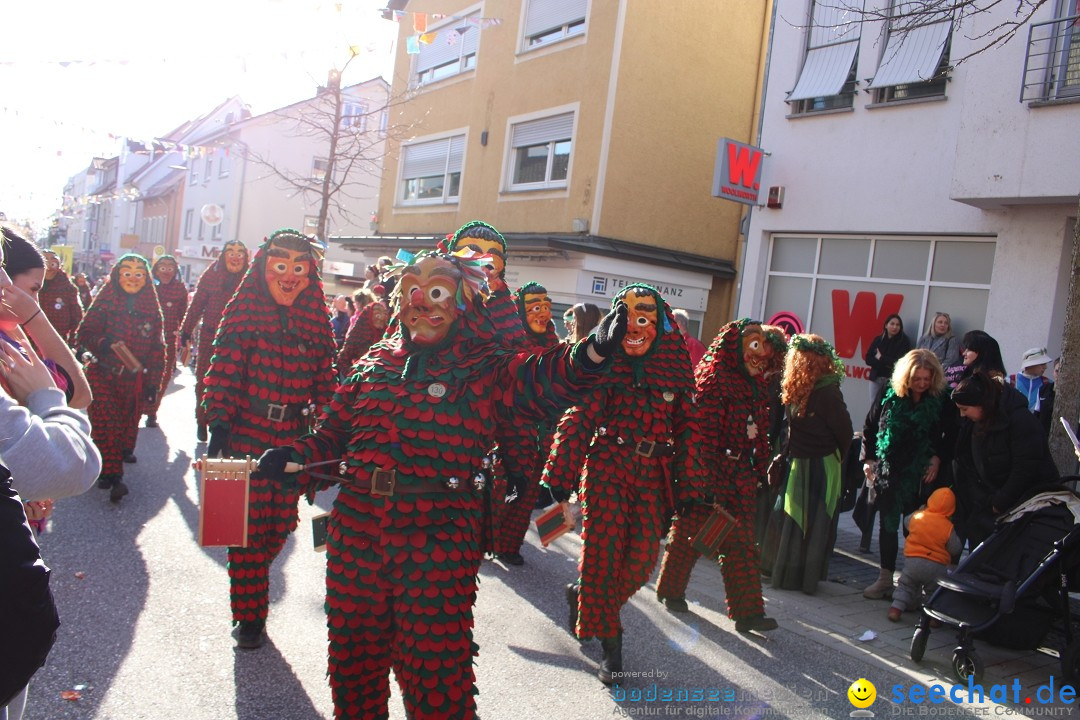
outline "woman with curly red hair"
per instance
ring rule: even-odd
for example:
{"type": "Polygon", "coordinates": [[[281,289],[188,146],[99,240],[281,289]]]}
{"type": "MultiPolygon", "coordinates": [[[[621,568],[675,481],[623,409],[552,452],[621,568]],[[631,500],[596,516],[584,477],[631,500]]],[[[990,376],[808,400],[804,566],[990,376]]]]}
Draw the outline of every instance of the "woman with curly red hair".
{"type": "Polygon", "coordinates": [[[764,553],[771,559],[771,581],[774,588],[799,589],[808,594],[815,594],[818,581],[825,579],[836,535],[843,458],[853,437],[852,423],[840,389],[844,369],[833,347],[819,335],[795,335],[790,343],[781,384],[781,398],[787,410],[789,425],[788,447],[790,463],[767,536],[764,553]]]}

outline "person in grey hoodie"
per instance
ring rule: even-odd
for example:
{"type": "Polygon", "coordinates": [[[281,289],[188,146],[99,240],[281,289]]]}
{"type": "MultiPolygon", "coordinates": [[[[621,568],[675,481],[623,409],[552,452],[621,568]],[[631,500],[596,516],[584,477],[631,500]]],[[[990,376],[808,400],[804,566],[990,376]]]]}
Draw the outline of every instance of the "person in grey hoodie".
{"type": "Polygon", "coordinates": [[[951,328],[951,318],[948,313],[940,312],[935,312],[934,318],[926,333],[918,339],[916,349],[929,349],[936,355],[945,369],[962,364],[962,360],[960,356],[960,343],[959,338],[955,337],[951,328]]]}

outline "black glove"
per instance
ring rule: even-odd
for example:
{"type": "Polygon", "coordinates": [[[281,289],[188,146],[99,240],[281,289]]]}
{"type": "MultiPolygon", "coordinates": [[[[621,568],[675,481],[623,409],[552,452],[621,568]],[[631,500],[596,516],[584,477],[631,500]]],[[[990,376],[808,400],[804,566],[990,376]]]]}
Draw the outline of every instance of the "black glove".
{"type": "Polygon", "coordinates": [[[604,358],[611,357],[618,349],[627,332],[628,326],[628,310],[625,303],[621,302],[599,322],[593,333],[591,340],[593,348],[597,354],[604,358]]]}
{"type": "Polygon", "coordinates": [[[570,494],[560,489],[551,487],[543,484],[542,489],[547,491],[551,498],[552,504],[566,502],[570,500],[570,494]]]}
{"type": "Polygon", "coordinates": [[[291,446],[284,446],[266,450],[259,459],[257,471],[261,477],[279,482],[285,481],[287,474],[285,470],[286,463],[293,461],[293,450],[291,446]]]}
{"type": "Polygon", "coordinates": [[[189,334],[181,334],[179,338],[179,345],[181,348],[186,346],[190,343],[191,338],[189,334]]]}
{"type": "Polygon", "coordinates": [[[115,339],[109,336],[104,336],[100,342],[98,356],[101,357],[110,357],[112,350],[111,346],[115,342],[115,339]]]}
{"type": "Polygon", "coordinates": [[[683,500],[676,503],[676,514],[681,517],[685,517],[691,510],[696,503],[692,500],[683,500]]]}
{"type": "Polygon", "coordinates": [[[147,406],[153,406],[157,398],[157,388],[149,388],[145,393],[144,399],[147,406]]]}
{"type": "Polygon", "coordinates": [[[211,429],[209,443],[207,449],[207,456],[213,458],[219,457],[225,453],[230,435],[230,428],[226,425],[218,425],[211,429]]]}

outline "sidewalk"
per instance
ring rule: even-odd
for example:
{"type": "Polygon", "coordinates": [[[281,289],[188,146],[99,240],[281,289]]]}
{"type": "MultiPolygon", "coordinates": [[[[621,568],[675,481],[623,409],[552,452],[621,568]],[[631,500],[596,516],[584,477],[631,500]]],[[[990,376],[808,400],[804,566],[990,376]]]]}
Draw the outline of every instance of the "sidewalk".
{"type": "MultiPolygon", "coordinates": [[[[901,622],[891,623],[885,615],[891,603],[887,600],[865,600],[861,591],[878,576],[877,528],[870,555],[859,551],[860,533],[848,512],[841,516],[836,544],[827,582],[819,583],[818,594],[811,596],[800,592],[773,589],[763,582],[767,613],[778,621],[782,629],[799,634],[840,653],[867,661],[867,678],[873,683],[873,668],[883,663],[911,677],[912,682],[928,686],[938,683],[948,688],[959,682],[952,670],[951,660],[957,637],[955,628],[932,629],[923,660],[918,665],[910,659],[910,644],[918,618],[918,613],[906,612],[901,622]],[[865,641],[859,639],[869,630],[875,638],[865,641]]],[[[1011,687],[1015,679],[1020,679],[1022,704],[1025,690],[1029,696],[1053,677],[1055,689],[1061,686],[1059,659],[1033,651],[1018,651],[994,647],[984,640],[975,639],[975,649],[986,666],[981,685],[1007,684],[1011,687]]],[[[688,598],[700,593],[716,593],[716,587],[722,587],[717,564],[700,561],[695,569],[688,598]]],[[[1019,706],[997,706],[987,701],[986,705],[991,715],[1030,714],[1037,708],[1019,706]]],[[[1038,708],[1040,713],[1067,717],[1080,714],[1080,708],[1058,703],[1038,708]]],[[[878,697],[883,700],[889,693],[887,688],[878,688],[878,697]]]]}

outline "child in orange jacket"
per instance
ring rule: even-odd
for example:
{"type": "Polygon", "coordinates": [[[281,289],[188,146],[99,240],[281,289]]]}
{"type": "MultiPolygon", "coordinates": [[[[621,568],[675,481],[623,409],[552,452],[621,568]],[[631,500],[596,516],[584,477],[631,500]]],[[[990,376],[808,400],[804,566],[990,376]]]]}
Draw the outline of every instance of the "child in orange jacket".
{"type": "Polygon", "coordinates": [[[924,590],[929,591],[934,588],[938,579],[945,576],[948,566],[957,560],[962,549],[962,542],[954,529],[951,517],[955,510],[955,495],[950,488],[939,488],[930,495],[925,506],[911,516],[904,548],[904,567],[893,595],[892,605],[888,611],[888,620],[898,622],[906,608],[918,604],[924,590]]]}

